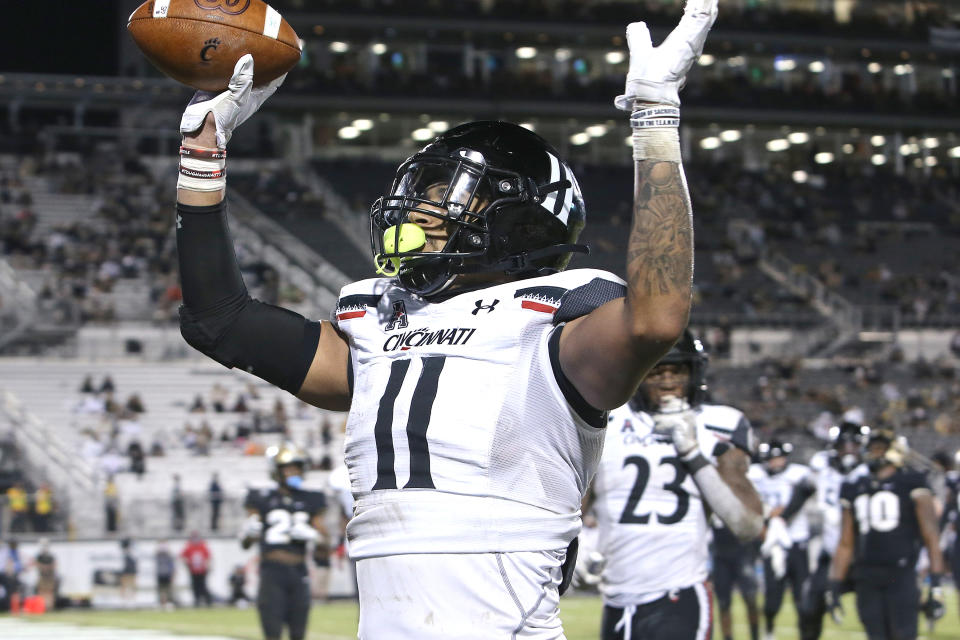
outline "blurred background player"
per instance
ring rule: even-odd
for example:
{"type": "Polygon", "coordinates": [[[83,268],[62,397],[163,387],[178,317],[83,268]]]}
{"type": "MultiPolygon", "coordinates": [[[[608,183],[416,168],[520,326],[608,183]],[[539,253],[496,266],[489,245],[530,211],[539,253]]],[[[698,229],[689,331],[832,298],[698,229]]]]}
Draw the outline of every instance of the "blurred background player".
{"type": "Polygon", "coordinates": [[[829,569],[840,539],[842,514],[840,503],[840,493],[843,482],[867,471],[865,466],[861,464],[861,452],[867,441],[869,427],[856,422],[845,422],[830,429],[831,443],[827,448],[814,454],[810,461],[810,467],[815,476],[817,512],[820,518],[820,533],[817,552],[810,555],[816,557],[816,564],[803,591],[804,608],[808,613],[809,625],[802,630],[801,640],[814,640],[821,636],[823,617],[827,610],[826,593],[829,581],[829,569]]]}
{"type": "Polygon", "coordinates": [[[806,626],[806,613],[802,600],[803,586],[809,575],[808,543],[810,536],[809,523],[803,509],[805,501],[815,492],[809,466],[788,462],[788,457],[794,448],[791,443],[772,440],[758,447],[759,462],[750,466],[749,477],[763,500],[768,518],[761,553],[764,558],[764,613],[766,638],[773,638],[776,617],[782,605],[785,590],[789,583],[797,612],[798,624],[802,634],[806,626]]]}
{"type": "MultiPolygon", "coordinates": [[[[944,510],[942,520],[943,524],[952,528],[953,532],[952,544],[948,550],[953,580],[955,587],[960,587],[960,449],[954,455],[954,469],[947,472],[945,477],[946,491],[944,510]]],[[[960,598],[960,588],[957,588],[958,596],[960,598]]]]}
{"type": "Polygon", "coordinates": [[[921,547],[926,546],[930,564],[930,588],[922,607],[931,622],[943,616],[944,608],[940,583],[944,567],[940,548],[937,515],[933,497],[924,475],[905,467],[905,447],[896,439],[892,429],[871,430],[864,460],[869,471],[843,483],[841,491],[842,519],[841,537],[831,567],[827,599],[829,608],[836,621],[843,617],[840,602],[841,583],[848,577],[851,562],[856,563],[853,574],[858,614],[870,640],[911,640],[917,637],[917,623],[920,606],[916,567],[921,547]]]}
{"type": "Polygon", "coordinates": [[[708,585],[708,509],[714,510],[740,538],[748,540],[760,535],[763,505],[747,478],[752,436],[749,420],[738,410],[724,405],[704,404],[707,357],[701,344],[688,329],[667,355],[648,374],[629,404],[610,413],[601,463],[583,509],[595,508],[598,530],[598,549],[606,560],[601,586],[604,602],[601,636],[603,640],[630,638],[674,640],[704,640],[711,637],[712,605],[708,585]]]}
{"type": "Polygon", "coordinates": [[[759,640],[759,612],[756,598],[758,587],[756,568],[759,540],[740,541],[715,514],[710,519],[713,537],[712,550],[712,580],[719,611],[721,633],[724,640],[731,640],[733,636],[733,628],[731,608],[734,586],[738,589],[745,605],[751,640],[759,640]]]}
{"type": "Polygon", "coordinates": [[[324,550],[327,534],[322,518],[326,503],[324,495],[320,492],[306,490],[302,488],[307,460],[306,454],[290,442],[281,446],[268,448],[267,455],[271,461],[273,479],[278,483],[275,488],[250,491],[246,499],[245,505],[249,514],[241,533],[241,544],[246,550],[256,542],[260,547],[260,578],[257,606],[265,640],[279,640],[286,625],[290,640],[302,640],[305,636],[311,599],[309,578],[306,562],[309,544],[324,550]]]}

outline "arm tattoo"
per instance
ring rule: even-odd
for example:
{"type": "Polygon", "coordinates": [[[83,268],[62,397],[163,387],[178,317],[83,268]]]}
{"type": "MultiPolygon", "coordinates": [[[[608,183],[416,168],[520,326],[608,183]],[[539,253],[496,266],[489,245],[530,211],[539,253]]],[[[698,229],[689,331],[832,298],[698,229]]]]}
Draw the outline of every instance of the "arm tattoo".
{"type": "Polygon", "coordinates": [[[661,161],[638,161],[636,167],[635,210],[627,256],[627,270],[629,286],[634,294],[642,296],[669,295],[691,289],[693,268],[691,207],[686,183],[681,168],[677,163],[661,161]]]}

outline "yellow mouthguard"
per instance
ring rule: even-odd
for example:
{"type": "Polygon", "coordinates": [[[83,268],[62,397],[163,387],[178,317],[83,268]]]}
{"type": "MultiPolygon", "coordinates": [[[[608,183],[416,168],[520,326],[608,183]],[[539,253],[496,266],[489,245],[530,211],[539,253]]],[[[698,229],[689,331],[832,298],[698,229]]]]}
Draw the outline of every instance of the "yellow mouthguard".
{"type": "MultiPolygon", "coordinates": [[[[424,230],[416,224],[410,223],[405,223],[398,226],[392,226],[385,230],[383,236],[383,245],[386,253],[400,253],[420,250],[426,245],[426,239],[424,230]]],[[[375,256],[376,273],[391,277],[395,276],[399,273],[400,265],[405,258],[398,257],[392,258],[383,258],[381,253],[375,256]]]]}

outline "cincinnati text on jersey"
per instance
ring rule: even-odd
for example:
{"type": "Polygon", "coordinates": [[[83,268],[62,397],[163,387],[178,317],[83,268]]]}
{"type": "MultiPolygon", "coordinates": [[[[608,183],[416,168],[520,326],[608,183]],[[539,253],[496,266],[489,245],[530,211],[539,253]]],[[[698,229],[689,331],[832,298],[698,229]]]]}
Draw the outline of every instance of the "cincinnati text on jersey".
{"type": "Polygon", "coordinates": [[[432,330],[428,328],[423,328],[392,335],[388,337],[383,346],[383,352],[390,352],[424,346],[439,345],[464,345],[469,341],[477,329],[473,328],[455,328],[432,330]]]}

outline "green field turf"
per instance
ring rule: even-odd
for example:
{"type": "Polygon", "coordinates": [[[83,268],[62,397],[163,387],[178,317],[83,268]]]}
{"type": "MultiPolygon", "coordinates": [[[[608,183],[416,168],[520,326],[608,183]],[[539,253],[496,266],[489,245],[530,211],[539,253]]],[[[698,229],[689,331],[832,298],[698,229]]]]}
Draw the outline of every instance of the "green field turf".
{"type": "MultiPolygon", "coordinates": [[[[213,634],[248,640],[261,640],[255,609],[214,608],[210,609],[184,609],[168,612],[150,610],[136,611],[72,611],[51,613],[36,619],[38,623],[45,621],[114,627],[161,629],[180,634],[213,634]]],[[[356,605],[351,603],[334,603],[315,606],[311,612],[309,640],[350,640],[355,638],[357,613],[356,605]]],[[[595,640],[598,636],[601,602],[597,597],[571,597],[562,599],[561,612],[568,640],[595,640]]],[[[951,590],[947,595],[948,612],[932,634],[927,633],[925,621],[921,621],[919,637],[941,640],[960,640],[960,620],[958,616],[956,593],[951,590]]],[[[844,626],[836,626],[829,620],[825,621],[823,640],[861,639],[866,637],[859,630],[852,593],[843,598],[847,617],[844,626]]],[[[777,640],[797,639],[794,609],[787,601],[777,621],[777,640]]],[[[735,597],[734,615],[735,637],[739,640],[749,640],[742,603],[735,597]]],[[[715,628],[714,638],[720,640],[719,629],[715,628]]]]}

